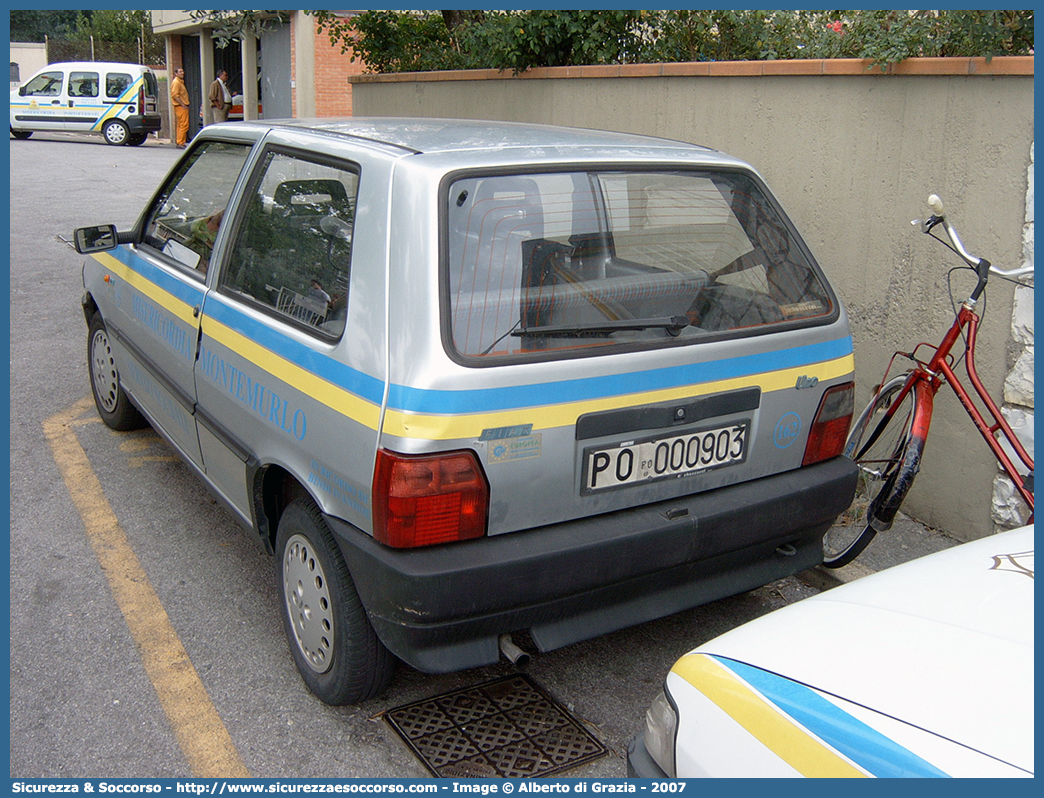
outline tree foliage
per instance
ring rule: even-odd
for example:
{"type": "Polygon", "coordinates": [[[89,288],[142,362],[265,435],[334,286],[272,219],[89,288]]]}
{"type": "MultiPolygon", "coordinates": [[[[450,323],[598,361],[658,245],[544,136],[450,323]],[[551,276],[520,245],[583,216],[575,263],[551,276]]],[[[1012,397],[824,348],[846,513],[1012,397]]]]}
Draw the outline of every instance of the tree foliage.
{"type": "Polygon", "coordinates": [[[362,58],[373,73],[488,68],[521,72],[533,67],[686,61],[757,60],[808,58],[860,58],[882,68],[913,56],[972,56],[1021,55],[1033,53],[1033,10],[950,10],[928,11],[867,10],[780,11],[754,10],[585,11],[533,10],[525,11],[453,11],[431,12],[369,11],[347,18],[328,11],[305,12],[316,16],[319,30],[354,58],[362,58]]]}
{"type": "Polygon", "coordinates": [[[76,41],[85,41],[93,37],[98,41],[133,43],[137,42],[139,38],[143,38],[146,49],[162,50],[162,41],[152,30],[151,12],[147,10],[129,10],[103,9],[90,12],[80,12],[76,22],[76,29],[67,38],[76,41]]]}
{"type": "Polygon", "coordinates": [[[48,36],[52,38],[69,36],[77,30],[78,19],[81,15],[91,13],[72,10],[10,10],[10,42],[43,43],[48,36]]]}
{"type": "Polygon", "coordinates": [[[99,41],[135,44],[143,35],[147,43],[159,39],[153,34],[150,10],[130,10],[102,9],[81,11],[47,10],[10,12],[11,32],[11,42],[43,42],[45,38],[85,41],[93,37],[99,41]]]}
{"type": "Polygon", "coordinates": [[[245,33],[259,38],[272,26],[286,22],[284,12],[260,10],[190,10],[189,14],[192,19],[206,24],[219,48],[226,48],[232,41],[242,39],[245,33]]]}

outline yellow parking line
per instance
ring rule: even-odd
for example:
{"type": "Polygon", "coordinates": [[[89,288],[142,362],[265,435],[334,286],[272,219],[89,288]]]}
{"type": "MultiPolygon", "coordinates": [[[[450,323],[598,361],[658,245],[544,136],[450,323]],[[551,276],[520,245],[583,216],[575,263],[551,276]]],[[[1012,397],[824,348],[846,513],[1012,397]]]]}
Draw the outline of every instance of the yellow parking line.
{"type": "Polygon", "coordinates": [[[111,591],[126,621],[143,661],[145,669],[194,776],[246,778],[250,776],[209,696],[103,492],[102,488],[74,431],[75,421],[92,407],[92,399],[88,397],[44,421],[44,432],[73,502],[84,523],[88,539],[107,579],[111,591]]]}

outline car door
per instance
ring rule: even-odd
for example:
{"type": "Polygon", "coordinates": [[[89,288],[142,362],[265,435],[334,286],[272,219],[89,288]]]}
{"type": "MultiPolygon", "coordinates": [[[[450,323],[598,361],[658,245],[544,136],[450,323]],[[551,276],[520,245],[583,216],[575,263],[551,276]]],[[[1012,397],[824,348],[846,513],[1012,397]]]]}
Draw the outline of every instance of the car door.
{"type": "Polygon", "coordinates": [[[212,250],[218,240],[223,216],[251,150],[251,141],[202,141],[186,155],[157,194],[145,214],[139,242],[114,253],[123,262],[117,272],[114,318],[105,319],[129,354],[128,368],[121,368],[137,403],[192,463],[203,466],[194,416],[196,406],[193,369],[197,353],[200,314],[206,291],[206,275],[212,250]]]}
{"type": "Polygon", "coordinates": [[[71,131],[90,132],[102,111],[100,92],[100,75],[98,71],[87,69],[70,70],[67,90],[64,98],[65,108],[65,129],[71,131]]]}
{"type": "MultiPolygon", "coordinates": [[[[105,76],[103,87],[103,94],[98,114],[95,118],[93,130],[97,132],[101,132],[110,119],[126,120],[130,113],[130,109],[137,106],[138,100],[138,88],[142,79],[140,75],[136,78],[128,72],[118,71],[108,71],[105,76]]],[[[146,108],[141,108],[140,113],[145,113],[146,108]]]]}
{"type": "Polygon", "coordinates": [[[375,428],[353,421],[351,408],[362,402],[353,394],[362,378],[339,359],[339,345],[346,326],[350,263],[360,169],[351,163],[325,158],[307,150],[270,146],[261,152],[234,222],[213,291],[206,295],[196,370],[200,440],[208,478],[240,508],[250,506],[249,472],[254,465],[276,463],[315,487],[320,503],[345,518],[364,519],[370,510],[357,497],[369,495],[369,471],[362,479],[336,467],[349,451],[373,452],[375,428]]]}
{"type": "Polygon", "coordinates": [[[22,86],[12,100],[11,127],[20,130],[63,130],[65,111],[65,73],[60,68],[39,73],[22,86]]]}

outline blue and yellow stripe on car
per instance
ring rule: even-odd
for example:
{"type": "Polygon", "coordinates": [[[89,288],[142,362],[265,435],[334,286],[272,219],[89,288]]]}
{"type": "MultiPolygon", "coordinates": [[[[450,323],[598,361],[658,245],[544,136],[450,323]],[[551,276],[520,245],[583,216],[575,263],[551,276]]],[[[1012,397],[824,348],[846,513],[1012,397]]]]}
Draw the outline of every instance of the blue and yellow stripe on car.
{"type": "Polygon", "coordinates": [[[195,326],[195,309],[200,306],[205,292],[202,283],[196,284],[176,278],[134,254],[124,246],[110,252],[98,253],[91,255],[106,271],[111,273],[152,301],[159,307],[191,326],[195,326]]]}
{"type": "MultiPolygon", "coordinates": [[[[397,437],[436,441],[478,438],[483,430],[531,423],[535,431],[573,425],[579,416],[588,413],[700,396],[757,385],[764,392],[793,388],[799,375],[824,381],[851,375],[854,368],[851,337],[845,336],[833,340],[772,352],[617,375],[573,379],[525,386],[455,390],[423,389],[394,384],[389,387],[383,432],[397,437]]],[[[363,373],[246,314],[220,295],[210,294],[202,321],[205,335],[284,383],[294,386],[318,402],[376,431],[380,423],[380,410],[384,397],[384,382],[363,373]]],[[[125,248],[93,257],[160,307],[187,324],[195,326],[194,309],[203,302],[204,288],[173,277],[125,248]]]]}
{"type": "Polygon", "coordinates": [[[803,776],[823,778],[859,777],[949,777],[944,772],[906,748],[847,712],[815,690],[770,672],[722,657],[692,652],[680,659],[671,671],[690,684],[728,715],[739,726],[803,776]]]}
{"type": "MultiPolygon", "coordinates": [[[[816,376],[821,381],[851,374],[853,367],[850,337],[835,341],[762,355],[614,376],[576,379],[525,386],[456,390],[419,389],[400,385],[390,385],[383,432],[397,437],[428,440],[454,440],[480,437],[482,430],[530,423],[536,431],[572,425],[584,413],[709,394],[758,384],[764,391],[792,388],[800,375],[816,376]]],[[[220,299],[208,300],[204,329],[208,336],[284,382],[296,386],[321,403],[375,430],[383,397],[384,384],[247,316],[220,299]]]]}
{"type": "MultiPolygon", "coordinates": [[[[131,83],[117,98],[106,100],[106,109],[95,122],[91,130],[97,132],[101,131],[105,123],[112,119],[117,118],[120,114],[130,104],[137,104],[136,96],[144,81],[144,77],[140,76],[131,83]]],[[[138,113],[143,113],[145,109],[141,108],[138,113]]]]}

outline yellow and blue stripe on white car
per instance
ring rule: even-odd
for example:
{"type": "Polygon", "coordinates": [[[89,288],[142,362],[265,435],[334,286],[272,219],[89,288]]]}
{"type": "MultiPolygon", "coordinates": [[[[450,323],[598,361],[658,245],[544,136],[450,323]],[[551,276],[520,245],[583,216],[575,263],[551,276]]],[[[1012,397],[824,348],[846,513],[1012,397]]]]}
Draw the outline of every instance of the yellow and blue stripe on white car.
{"type": "MultiPolygon", "coordinates": [[[[824,694],[784,677],[729,659],[702,653],[692,653],[678,660],[671,672],[693,687],[722,712],[740,729],[778,759],[782,767],[761,775],[780,775],[784,768],[793,769],[794,775],[823,778],[864,777],[914,777],[949,778],[948,774],[899,743],[848,712],[824,694]]],[[[758,765],[748,756],[744,764],[754,772],[758,765]]],[[[709,723],[704,717],[696,723],[709,723]]]]}
{"type": "MultiPolygon", "coordinates": [[[[108,121],[120,117],[132,105],[137,105],[137,96],[144,83],[144,77],[139,75],[136,80],[126,87],[122,93],[116,98],[107,98],[98,110],[104,109],[90,129],[93,132],[101,132],[108,121]]],[[[139,111],[144,113],[144,107],[139,111]]]]}

